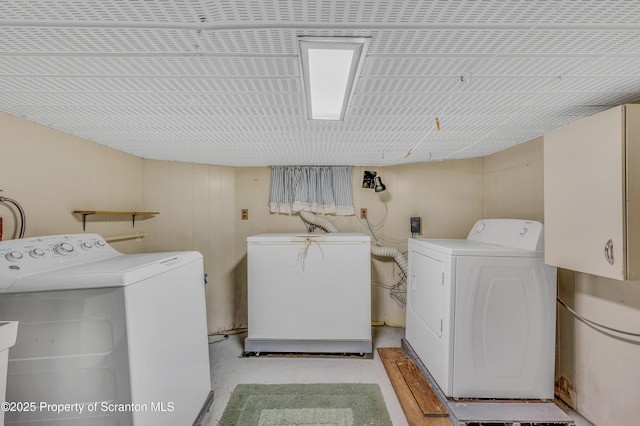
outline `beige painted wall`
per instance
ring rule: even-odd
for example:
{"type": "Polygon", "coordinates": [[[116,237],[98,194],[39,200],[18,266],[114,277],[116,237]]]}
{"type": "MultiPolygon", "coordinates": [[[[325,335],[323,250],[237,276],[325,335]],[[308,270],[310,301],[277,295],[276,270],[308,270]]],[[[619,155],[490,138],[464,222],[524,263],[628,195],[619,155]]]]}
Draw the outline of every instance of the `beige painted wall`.
{"type": "Polygon", "coordinates": [[[144,196],[145,210],[161,212],[154,220],[145,222],[144,226],[147,233],[145,240],[145,249],[150,252],[184,250],[197,250],[203,255],[204,267],[208,283],[206,289],[208,313],[208,326],[210,331],[218,331],[243,326],[244,324],[234,322],[234,316],[241,302],[235,299],[235,270],[237,261],[235,257],[234,242],[235,229],[233,216],[235,191],[235,169],[228,167],[210,166],[176,162],[144,160],[144,196]]]}
{"type": "Polygon", "coordinates": [[[506,218],[535,220],[543,222],[544,210],[543,187],[544,183],[543,174],[543,138],[538,138],[484,158],[484,218],[506,218]]]}
{"type": "MultiPolygon", "coordinates": [[[[563,340],[561,348],[571,348],[573,353],[571,366],[575,375],[572,382],[575,392],[575,405],[578,411],[595,424],[599,426],[630,425],[637,424],[640,417],[640,405],[638,401],[640,394],[640,339],[636,338],[627,339],[616,333],[605,333],[576,320],[573,320],[564,326],[571,327],[573,340],[563,340]]],[[[582,273],[575,273],[575,310],[586,318],[614,328],[640,333],[640,282],[627,282],[598,277],[582,273]]]]}
{"type": "MultiPolygon", "coordinates": [[[[268,167],[230,168],[149,161],[145,161],[145,208],[163,212],[155,221],[145,224],[150,231],[146,241],[148,250],[191,249],[201,251],[205,257],[205,271],[209,274],[208,299],[209,330],[219,331],[246,325],[246,237],[259,233],[282,232],[306,232],[306,227],[297,215],[273,214],[267,209],[272,170],[268,167]],[[213,188],[205,182],[213,172],[222,184],[213,188]],[[190,245],[191,235],[204,234],[210,238],[190,245]],[[204,204],[209,206],[209,216],[203,215],[195,205],[204,204]],[[183,187],[184,194],[180,196],[180,202],[171,193],[183,187]],[[241,220],[241,209],[248,209],[248,220],[241,220]],[[186,223],[190,220],[198,220],[205,225],[186,223]],[[183,223],[172,223],[172,218],[183,223]]],[[[357,209],[367,208],[370,223],[376,227],[376,235],[382,245],[396,247],[403,251],[407,250],[407,240],[410,236],[409,221],[410,216],[422,216],[425,236],[456,238],[465,236],[471,226],[482,214],[482,160],[475,159],[399,167],[354,167],[354,200],[357,209]],[[378,171],[387,186],[387,191],[379,195],[372,190],[360,188],[364,169],[378,171]]],[[[374,283],[372,290],[372,317],[374,322],[402,326],[405,322],[405,309],[392,299],[384,285],[394,284],[399,278],[399,271],[395,263],[387,259],[372,260],[372,275],[374,283]]],[[[342,232],[369,232],[366,222],[354,217],[324,216],[342,232]]]]}
{"type": "MultiPolygon", "coordinates": [[[[143,232],[146,238],[113,243],[115,248],[125,253],[183,250],[196,250],[202,252],[208,280],[207,293],[209,330],[214,332],[246,325],[246,236],[262,232],[304,232],[306,228],[297,216],[269,214],[267,206],[270,183],[270,168],[233,168],[141,159],[7,114],[0,114],[0,146],[4,155],[0,176],[0,189],[4,189],[4,196],[16,199],[25,209],[27,216],[27,236],[82,233],[81,217],[71,214],[75,210],[160,211],[158,216],[138,218],[133,229],[130,216],[88,216],[87,231],[111,237],[143,232]],[[249,208],[249,221],[240,221],[241,208],[249,208]]],[[[376,225],[376,234],[382,245],[396,247],[405,252],[409,235],[409,216],[422,216],[424,236],[456,238],[465,236],[472,223],[482,216],[482,159],[476,159],[393,167],[354,167],[354,198],[357,208],[368,208],[370,224],[376,225]],[[360,187],[364,169],[376,170],[383,178],[388,190],[381,194],[360,187]]],[[[390,260],[376,259],[372,260],[373,291],[373,317],[376,322],[404,326],[404,309],[392,300],[383,285],[394,284],[399,278],[397,266],[390,260]]],[[[342,231],[369,232],[366,223],[355,217],[328,217],[342,231]]],[[[13,208],[0,203],[0,214],[4,218],[5,238],[12,238],[16,223],[13,208]]]]}
{"type": "MultiPolygon", "coordinates": [[[[143,210],[144,204],[142,194],[143,159],[138,158],[4,113],[0,113],[0,149],[2,153],[2,164],[0,168],[0,189],[4,190],[1,195],[14,199],[24,208],[27,217],[25,237],[31,236],[82,233],[81,217],[72,214],[72,210],[143,210]]],[[[87,225],[87,232],[98,233],[106,237],[132,234],[131,216],[90,216],[87,225]]],[[[14,207],[7,203],[0,203],[0,215],[3,219],[5,240],[16,236],[17,213],[14,207]]],[[[143,243],[132,241],[113,243],[117,249],[128,253],[144,251],[143,243]]]]}
{"type": "MultiPolygon", "coordinates": [[[[640,339],[626,339],[614,333],[604,333],[579,321],[560,306],[558,310],[556,380],[557,390],[567,402],[590,421],[599,426],[607,426],[636,424],[640,415],[640,406],[637,402],[640,391],[640,339]]],[[[539,138],[485,158],[484,211],[486,217],[528,218],[543,221],[543,186],[542,139],[539,138]]],[[[571,271],[559,270],[558,293],[561,299],[583,316],[609,326],[638,333],[640,329],[640,283],[617,281],[571,271]]]]}
{"type": "MultiPolygon", "coordinates": [[[[139,220],[132,231],[130,217],[90,217],[86,232],[96,232],[107,237],[146,231],[143,242],[127,241],[113,244],[121,252],[196,250],[203,252],[208,279],[207,294],[209,329],[215,331],[246,325],[246,236],[260,232],[305,231],[298,217],[270,214],[266,205],[270,180],[270,168],[235,168],[144,160],[0,112],[0,148],[3,154],[0,181],[2,195],[16,199],[27,212],[27,236],[82,232],[80,217],[70,214],[75,209],[126,210],[159,210],[161,215],[139,220]],[[240,221],[241,208],[249,208],[249,221],[240,221]]],[[[354,195],[356,208],[367,207],[371,224],[381,223],[379,233],[382,244],[406,250],[409,216],[422,216],[424,237],[464,238],[474,221],[481,217],[507,217],[543,220],[542,143],[537,139],[482,159],[451,161],[388,167],[356,167],[354,171],[354,195]],[[359,187],[364,169],[378,171],[389,190],[381,195],[359,187]]],[[[557,376],[565,379],[565,388],[577,410],[598,425],[634,424],[640,416],[640,405],[636,403],[640,390],[640,346],[637,342],[607,335],[583,324],[561,309],[558,313],[558,353],[557,376]]],[[[615,281],[562,270],[558,294],[585,316],[612,326],[638,332],[640,325],[640,283],[615,281]]],[[[374,319],[395,325],[404,324],[404,311],[390,299],[386,289],[376,286],[373,293],[374,319]]],[[[375,259],[372,263],[374,281],[388,284],[397,280],[397,269],[392,262],[375,259]]],[[[342,231],[367,231],[366,225],[356,218],[329,218],[342,231]]],[[[0,216],[4,218],[5,239],[9,238],[15,226],[14,209],[0,203],[0,216]]]]}

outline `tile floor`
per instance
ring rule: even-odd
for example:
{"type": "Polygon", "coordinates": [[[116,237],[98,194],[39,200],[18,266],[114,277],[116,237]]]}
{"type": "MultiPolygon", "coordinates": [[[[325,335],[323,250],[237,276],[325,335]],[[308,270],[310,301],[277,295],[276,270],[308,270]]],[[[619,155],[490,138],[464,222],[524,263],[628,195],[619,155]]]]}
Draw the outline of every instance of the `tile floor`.
{"type": "MultiPolygon", "coordinates": [[[[227,340],[222,336],[211,336],[209,341],[219,341],[210,345],[210,360],[212,380],[212,388],[216,394],[210,410],[203,419],[202,426],[216,426],[235,386],[241,383],[334,383],[345,382],[375,383],[379,384],[394,426],[406,426],[407,422],[378,354],[374,349],[373,357],[365,358],[320,357],[316,358],[256,357],[243,357],[243,343],[247,333],[229,334],[227,340]]],[[[399,347],[404,336],[404,328],[382,326],[372,328],[375,347],[399,347]]],[[[587,426],[592,425],[574,413],[569,413],[576,421],[576,426],[587,426]]]]}

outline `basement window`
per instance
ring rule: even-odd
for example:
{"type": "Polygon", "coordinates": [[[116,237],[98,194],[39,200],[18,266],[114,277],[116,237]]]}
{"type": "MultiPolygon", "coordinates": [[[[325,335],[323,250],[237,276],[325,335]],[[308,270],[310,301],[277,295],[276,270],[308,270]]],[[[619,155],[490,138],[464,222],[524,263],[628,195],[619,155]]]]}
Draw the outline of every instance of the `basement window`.
{"type": "Polygon", "coordinates": [[[353,203],[352,176],[352,166],[273,166],[269,205],[271,213],[281,213],[292,214],[302,210],[325,214],[330,214],[346,216],[355,214],[355,209],[353,203]]]}

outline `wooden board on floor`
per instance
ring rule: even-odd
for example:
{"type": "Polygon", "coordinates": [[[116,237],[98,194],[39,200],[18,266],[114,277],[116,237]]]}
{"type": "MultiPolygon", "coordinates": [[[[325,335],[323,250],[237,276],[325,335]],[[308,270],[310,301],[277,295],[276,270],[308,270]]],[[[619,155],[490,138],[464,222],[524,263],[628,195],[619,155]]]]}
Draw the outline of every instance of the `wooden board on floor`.
{"type": "Polygon", "coordinates": [[[413,397],[423,413],[425,417],[444,417],[448,416],[447,410],[437,397],[414,361],[409,360],[405,361],[396,361],[396,364],[412,393],[413,397]]]}
{"type": "Polygon", "coordinates": [[[400,403],[406,418],[410,426],[452,426],[452,422],[449,420],[447,411],[433,391],[415,363],[409,358],[402,348],[378,348],[378,352],[400,403]]]}

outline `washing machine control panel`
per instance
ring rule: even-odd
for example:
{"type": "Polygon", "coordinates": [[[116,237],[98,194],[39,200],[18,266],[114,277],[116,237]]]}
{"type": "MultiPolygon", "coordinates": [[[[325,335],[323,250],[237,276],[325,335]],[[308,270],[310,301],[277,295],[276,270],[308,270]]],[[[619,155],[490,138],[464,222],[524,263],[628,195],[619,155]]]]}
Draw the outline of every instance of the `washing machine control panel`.
{"type": "Polygon", "coordinates": [[[0,241],[0,293],[19,277],[59,268],[82,264],[112,257],[122,254],[112,248],[99,234],[69,234],[28,238],[0,241]]]}

